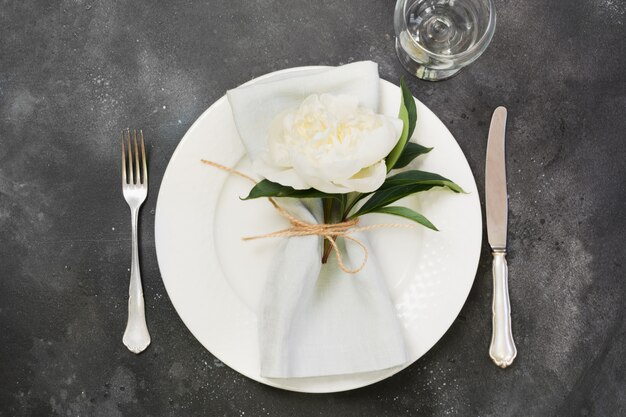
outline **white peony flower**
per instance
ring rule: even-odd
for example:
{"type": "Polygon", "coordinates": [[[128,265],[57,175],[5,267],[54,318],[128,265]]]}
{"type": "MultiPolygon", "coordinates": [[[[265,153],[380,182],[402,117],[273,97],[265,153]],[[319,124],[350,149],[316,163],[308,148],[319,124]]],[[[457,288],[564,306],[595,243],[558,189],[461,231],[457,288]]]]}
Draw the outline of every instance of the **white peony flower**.
{"type": "Polygon", "coordinates": [[[271,181],[298,189],[314,188],[326,193],[370,192],[379,188],[384,181],[387,173],[384,159],[396,144],[402,132],[403,122],[399,119],[375,113],[367,108],[359,107],[357,99],[348,95],[314,94],[306,98],[298,108],[287,110],[275,117],[269,128],[267,143],[267,149],[253,162],[256,172],[271,181]]]}

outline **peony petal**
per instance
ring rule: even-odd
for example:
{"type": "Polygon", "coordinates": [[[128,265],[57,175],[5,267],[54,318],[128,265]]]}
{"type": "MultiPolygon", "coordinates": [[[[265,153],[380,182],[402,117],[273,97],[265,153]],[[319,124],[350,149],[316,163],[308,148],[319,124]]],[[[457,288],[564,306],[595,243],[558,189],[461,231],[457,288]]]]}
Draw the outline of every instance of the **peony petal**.
{"type": "Polygon", "coordinates": [[[265,152],[259,156],[253,163],[253,170],[259,175],[269,180],[286,186],[290,186],[296,189],[307,189],[312,187],[309,184],[303,181],[302,179],[293,168],[280,168],[266,161],[267,155],[265,152]]]}
{"type": "Polygon", "coordinates": [[[320,176],[322,172],[319,168],[315,161],[311,161],[305,154],[293,153],[292,158],[294,170],[302,182],[308,184],[308,188],[313,188],[326,193],[345,193],[354,191],[348,187],[341,185],[337,185],[327,178],[320,176]]]}
{"type": "Polygon", "coordinates": [[[344,187],[361,193],[375,191],[384,183],[387,173],[385,161],[383,160],[360,171],[354,176],[346,180],[335,182],[335,185],[344,187]]]}
{"type": "Polygon", "coordinates": [[[321,172],[317,163],[317,161],[313,160],[305,153],[291,152],[291,158],[294,170],[302,181],[312,187],[324,192],[330,192],[328,186],[331,182],[326,178],[320,176],[321,172]]]}
{"type": "Polygon", "coordinates": [[[343,159],[338,159],[335,155],[335,158],[325,158],[317,162],[315,170],[317,174],[310,173],[309,175],[315,175],[328,180],[329,181],[336,181],[349,178],[358,173],[364,165],[363,163],[355,158],[351,157],[343,159]]]}
{"type": "Polygon", "coordinates": [[[305,190],[313,187],[306,182],[302,181],[302,179],[295,170],[290,168],[282,171],[275,171],[267,174],[266,177],[270,181],[278,183],[282,185],[291,187],[297,190],[305,190]]]}
{"type": "Polygon", "coordinates": [[[354,157],[360,164],[360,166],[369,166],[376,163],[387,156],[395,146],[399,139],[402,132],[403,124],[400,119],[383,116],[380,117],[383,119],[383,125],[376,130],[363,132],[363,137],[355,151],[354,157]]]}
{"type": "Polygon", "coordinates": [[[345,194],[354,191],[354,189],[344,185],[335,183],[327,180],[323,180],[318,178],[310,178],[311,184],[312,187],[320,191],[331,194],[345,194]]]}

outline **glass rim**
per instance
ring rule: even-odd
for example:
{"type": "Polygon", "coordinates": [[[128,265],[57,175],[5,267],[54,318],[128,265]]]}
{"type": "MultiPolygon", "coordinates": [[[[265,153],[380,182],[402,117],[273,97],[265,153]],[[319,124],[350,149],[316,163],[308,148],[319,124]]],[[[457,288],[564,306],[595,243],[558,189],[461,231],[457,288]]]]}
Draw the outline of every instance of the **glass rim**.
{"type": "MultiPolygon", "coordinates": [[[[429,56],[443,60],[452,58],[455,59],[464,58],[473,54],[478,50],[486,48],[487,44],[489,43],[495,32],[496,20],[496,10],[494,0],[487,0],[489,5],[489,19],[487,27],[479,40],[467,50],[456,54],[444,54],[434,53],[426,49],[413,39],[413,37],[410,37],[410,41],[414,46],[422,51],[429,56]]],[[[403,29],[408,29],[407,26],[406,19],[402,18],[403,29]]]]}

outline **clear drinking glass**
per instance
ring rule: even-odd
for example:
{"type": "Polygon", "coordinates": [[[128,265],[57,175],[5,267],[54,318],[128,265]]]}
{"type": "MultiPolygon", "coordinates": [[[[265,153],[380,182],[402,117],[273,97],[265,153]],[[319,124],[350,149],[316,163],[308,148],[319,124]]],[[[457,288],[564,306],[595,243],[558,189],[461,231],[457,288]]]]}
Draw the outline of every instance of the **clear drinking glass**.
{"type": "Polygon", "coordinates": [[[397,0],[394,17],[396,40],[396,50],[401,63],[410,73],[422,79],[433,81],[445,79],[454,75],[462,68],[476,60],[484,51],[493,37],[496,21],[496,12],[493,0],[397,0]]]}

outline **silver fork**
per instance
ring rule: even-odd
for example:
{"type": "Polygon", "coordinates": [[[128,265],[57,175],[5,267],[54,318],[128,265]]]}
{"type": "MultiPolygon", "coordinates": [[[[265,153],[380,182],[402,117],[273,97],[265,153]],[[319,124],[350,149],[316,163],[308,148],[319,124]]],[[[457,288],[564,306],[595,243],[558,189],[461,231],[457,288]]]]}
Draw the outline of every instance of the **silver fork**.
{"type": "Polygon", "coordinates": [[[132,242],[132,258],[128,307],[128,321],[123,337],[123,343],[131,352],[138,354],[147,348],[151,341],[145,318],[145,309],[139,264],[137,228],[139,210],[147,195],[148,189],[148,176],[143,134],[141,129],[139,132],[141,144],[141,156],[139,153],[137,137],[137,131],[133,129],[134,147],[134,156],[131,144],[131,131],[127,129],[125,139],[123,130],[121,135],[122,149],[122,180],[123,194],[131,210],[132,242]],[[126,153],[125,141],[129,149],[126,153]],[[141,158],[141,176],[140,173],[140,156],[141,158]]]}

